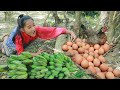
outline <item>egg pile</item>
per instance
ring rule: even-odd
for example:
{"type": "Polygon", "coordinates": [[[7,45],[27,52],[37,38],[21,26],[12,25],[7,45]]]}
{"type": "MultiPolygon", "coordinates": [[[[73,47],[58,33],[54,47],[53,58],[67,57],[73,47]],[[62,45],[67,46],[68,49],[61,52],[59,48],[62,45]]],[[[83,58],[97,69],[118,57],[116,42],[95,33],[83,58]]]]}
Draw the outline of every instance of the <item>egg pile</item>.
{"type": "Polygon", "coordinates": [[[71,54],[72,55],[71,59],[72,57],[72,60],[83,68],[87,70],[92,74],[96,76],[97,79],[114,79],[120,77],[120,71],[116,69],[114,69],[110,66],[107,63],[107,61],[103,56],[106,52],[110,50],[111,46],[110,45],[106,43],[104,45],[94,44],[96,45],[88,44],[86,39],[82,39],[78,38],[73,42],[69,41],[65,43],[62,47],[62,50],[71,54]]]}

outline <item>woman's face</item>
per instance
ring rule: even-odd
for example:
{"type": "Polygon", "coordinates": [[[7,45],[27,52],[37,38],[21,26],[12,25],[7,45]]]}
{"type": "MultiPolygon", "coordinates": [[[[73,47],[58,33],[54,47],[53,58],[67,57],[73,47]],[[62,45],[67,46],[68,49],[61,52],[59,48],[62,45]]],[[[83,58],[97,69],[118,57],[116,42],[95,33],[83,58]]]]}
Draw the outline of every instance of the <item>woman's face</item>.
{"type": "Polygon", "coordinates": [[[25,22],[25,25],[23,29],[23,31],[27,34],[32,37],[35,37],[36,35],[35,24],[33,20],[29,19],[25,22]]]}

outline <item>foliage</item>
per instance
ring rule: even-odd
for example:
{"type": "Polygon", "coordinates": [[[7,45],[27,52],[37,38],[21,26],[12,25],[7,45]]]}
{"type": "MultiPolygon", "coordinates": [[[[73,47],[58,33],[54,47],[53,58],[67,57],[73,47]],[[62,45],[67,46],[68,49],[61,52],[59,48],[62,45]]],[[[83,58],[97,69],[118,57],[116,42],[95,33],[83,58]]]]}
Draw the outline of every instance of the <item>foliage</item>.
{"type": "Polygon", "coordinates": [[[81,18],[81,22],[89,29],[92,29],[96,27],[96,25],[98,22],[99,17],[97,16],[92,17],[90,16],[85,16],[81,18]]]}
{"type": "Polygon", "coordinates": [[[120,12],[118,11],[109,11],[108,14],[109,12],[108,17],[108,27],[109,31],[107,35],[108,35],[108,40],[111,44],[111,42],[114,43],[118,43],[120,39],[120,22],[119,24],[120,18],[120,12]]]}
{"type": "MultiPolygon", "coordinates": [[[[99,11],[81,11],[83,16],[89,16],[94,17],[96,14],[97,16],[101,14],[100,13],[99,11]]],[[[74,15],[75,13],[75,11],[67,11],[67,14],[70,14],[74,15]]]]}
{"type": "Polygon", "coordinates": [[[67,11],[67,14],[71,14],[74,15],[75,13],[75,11],[67,11]]]}
{"type": "Polygon", "coordinates": [[[92,17],[101,15],[100,14],[100,12],[98,11],[83,11],[82,14],[84,16],[91,16],[92,17]]]}

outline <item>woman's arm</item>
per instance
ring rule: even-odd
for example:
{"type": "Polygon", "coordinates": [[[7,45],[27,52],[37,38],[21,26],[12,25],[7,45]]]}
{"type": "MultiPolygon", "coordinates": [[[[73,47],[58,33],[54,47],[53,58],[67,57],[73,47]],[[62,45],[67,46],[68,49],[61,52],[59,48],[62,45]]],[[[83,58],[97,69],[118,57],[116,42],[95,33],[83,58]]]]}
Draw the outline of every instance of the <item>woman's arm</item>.
{"type": "Polygon", "coordinates": [[[15,43],[16,49],[18,55],[22,53],[21,52],[25,51],[24,50],[23,46],[22,39],[19,35],[16,35],[15,39],[15,43]]]}
{"type": "Polygon", "coordinates": [[[31,53],[31,54],[33,57],[39,55],[38,53],[31,53]]]}
{"type": "Polygon", "coordinates": [[[70,34],[71,36],[71,41],[74,41],[76,38],[76,36],[74,32],[69,30],[66,30],[66,34],[70,34]]]}
{"type": "Polygon", "coordinates": [[[70,34],[71,35],[71,39],[75,39],[76,37],[76,36],[73,31],[67,30],[66,28],[56,27],[46,27],[36,26],[36,29],[38,36],[39,37],[43,39],[47,39],[48,40],[53,38],[57,38],[56,37],[62,34],[70,34]]]}
{"type": "Polygon", "coordinates": [[[44,39],[49,40],[55,38],[61,34],[64,34],[66,30],[65,28],[49,27],[46,27],[36,26],[36,29],[38,37],[44,39]]]}
{"type": "MultiPolygon", "coordinates": [[[[15,43],[17,54],[19,55],[23,52],[24,52],[23,44],[22,39],[19,35],[16,35],[15,39],[15,43]]],[[[31,52],[32,56],[36,56],[42,53],[44,50],[43,50],[40,48],[39,48],[37,53],[32,53],[31,52]]]]}
{"type": "Polygon", "coordinates": [[[31,54],[33,57],[38,55],[45,51],[46,50],[44,50],[40,48],[39,48],[37,53],[31,53],[31,54]]]}

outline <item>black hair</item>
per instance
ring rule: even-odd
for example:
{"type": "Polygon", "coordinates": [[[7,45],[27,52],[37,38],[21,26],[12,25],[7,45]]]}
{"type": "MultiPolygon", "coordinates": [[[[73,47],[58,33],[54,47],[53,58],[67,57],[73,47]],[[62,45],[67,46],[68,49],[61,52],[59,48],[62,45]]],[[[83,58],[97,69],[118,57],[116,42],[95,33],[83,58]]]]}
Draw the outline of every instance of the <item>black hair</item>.
{"type": "Polygon", "coordinates": [[[17,21],[18,24],[16,33],[13,38],[13,41],[15,41],[15,36],[18,35],[22,37],[20,30],[22,28],[24,28],[26,21],[26,20],[30,19],[34,21],[33,18],[27,15],[22,14],[18,16],[17,21]]]}

